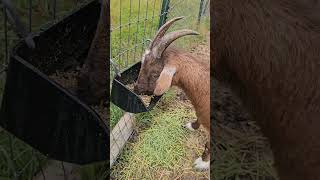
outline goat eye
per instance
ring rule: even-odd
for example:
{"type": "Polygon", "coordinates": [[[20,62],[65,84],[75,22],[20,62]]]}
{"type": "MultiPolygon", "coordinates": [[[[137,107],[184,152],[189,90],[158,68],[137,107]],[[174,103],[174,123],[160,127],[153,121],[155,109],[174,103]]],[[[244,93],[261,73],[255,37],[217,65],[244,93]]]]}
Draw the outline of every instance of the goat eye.
{"type": "Polygon", "coordinates": [[[157,74],[153,74],[152,77],[154,78],[158,78],[158,75],[157,74]]]}

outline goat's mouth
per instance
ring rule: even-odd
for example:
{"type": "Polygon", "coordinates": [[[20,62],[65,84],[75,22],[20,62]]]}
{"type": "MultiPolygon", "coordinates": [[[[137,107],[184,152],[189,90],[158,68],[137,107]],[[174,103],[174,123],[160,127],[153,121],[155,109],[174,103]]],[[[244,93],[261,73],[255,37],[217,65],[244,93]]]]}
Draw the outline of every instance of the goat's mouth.
{"type": "Polygon", "coordinates": [[[145,90],[138,88],[135,86],[133,90],[133,92],[139,95],[145,95],[149,96],[153,95],[153,91],[147,90],[145,90]]]}
{"type": "Polygon", "coordinates": [[[146,91],[144,92],[140,95],[145,95],[150,96],[154,95],[153,92],[154,91],[146,91]]]}
{"type": "Polygon", "coordinates": [[[154,95],[152,91],[134,91],[136,94],[141,95],[145,95],[150,96],[154,95]]]}

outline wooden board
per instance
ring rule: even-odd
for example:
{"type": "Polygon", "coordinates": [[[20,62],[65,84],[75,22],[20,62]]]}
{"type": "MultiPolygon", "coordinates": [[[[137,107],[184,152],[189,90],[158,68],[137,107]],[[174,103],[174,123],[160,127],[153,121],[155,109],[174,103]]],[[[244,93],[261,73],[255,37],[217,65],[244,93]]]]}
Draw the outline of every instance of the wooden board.
{"type": "Polygon", "coordinates": [[[126,112],[113,129],[110,135],[110,168],[116,160],[118,156],[121,152],[127,141],[130,137],[133,131],[134,123],[134,117],[132,113],[130,113],[126,112]]]}

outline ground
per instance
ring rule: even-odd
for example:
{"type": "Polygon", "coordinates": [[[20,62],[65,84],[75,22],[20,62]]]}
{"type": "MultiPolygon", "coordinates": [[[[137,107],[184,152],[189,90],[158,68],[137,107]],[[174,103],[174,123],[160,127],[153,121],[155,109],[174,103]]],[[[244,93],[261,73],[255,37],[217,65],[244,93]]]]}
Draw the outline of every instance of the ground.
{"type": "Polygon", "coordinates": [[[189,101],[185,100],[185,96],[177,89],[173,89],[168,96],[164,97],[153,112],[137,117],[137,125],[134,137],[128,144],[122,155],[113,167],[112,176],[113,179],[208,179],[210,173],[206,172],[197,172],[192,168],[194,160],[202,154],[205,141],[206,143],[206,133],[202,128],[198,131],[192,132],[182,127],[186,123],[196,119],[193,108],[189,101]]]}

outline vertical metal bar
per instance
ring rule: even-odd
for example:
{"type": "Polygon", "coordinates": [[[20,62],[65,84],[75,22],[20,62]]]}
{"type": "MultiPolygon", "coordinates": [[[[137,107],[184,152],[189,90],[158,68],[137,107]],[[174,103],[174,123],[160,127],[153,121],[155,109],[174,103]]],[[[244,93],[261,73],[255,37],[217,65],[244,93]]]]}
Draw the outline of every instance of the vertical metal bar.
{"type": "Polygon", "coordinates": [[[7,20],[8,22],[6,11],[6,9],[3,5],[4,19],[4,31],[5,47],[5,58],[3,63],[5,64],[3,65],[7,65],[8,63],[8,33],[7,20]]]}
{"type": "Polygon", "coordinates": [[[29,0],[29,33],[31,33],[32,29],[32,0],[29,0]]]}
{"type": "MultiPolygon", "coordinates": [[[[128,35],[128,40],[127,43],[129,47],[130,44],[130,36],[131,38],[130,32],[131,28],[130,30],[131,25],[131,21],[132,11],[132,0],[130,0],[130,12],[129,17],[128,32],[129,30],[128,35]]],[[[132,51],[128,50],[127,53],[126,67],[127,67],[129,63],[128,64],[129,58],[129,53],[132,51]]]]}
{"type": "Polygon", "coordinates": [[[36,152],[35,154],[33,149],[32,152],[36,158],[38,162],[38,167],[40,170],[43,180],[45,180],[46,179],[43,168],[41,162],[41,161],[37,153],[36,152]]]}
{"type": "Polygon", "coordinates": [[[69,179],[68,178],[66,172],[65,167],[63,163],[63,161],[60,161],[63,172],[64,177],[63,175],[64,179],[65,180],[69,179]]]}
{"type": "Polygon", "coordinates": [[[160,18],[159,23],[158,29],[166,22],[167,18],[167,16],[169,8],[170,0],[163,0],[162,5],[160,18]]]}
{"type": "MultiPolygon", "coordinates": [[[[159,25],[162,24],[161,21],[162,11],[162,7],[159,12],[159,15],[157,27],[154,28],[156,28],[154,33],[157,33],[155,32],[159,29],[159,25]]],[[[160,4],[161,8],[164,2],[164,0],[161,0],[160,4]]]]}
{"type": "Polygon", "coordinates": [[[56,6],[57,4],[56,0],[53,0],[53,18],[55,21],[56,17],[56,6]]]}
{"type": "Polygon", "coordinates": [[[156,0],[154,0],[153,7],[153,11],[152,20],[152,24],[151,24],[149,36],[151,37],[153,31],[154,23],[154,13],[155,15],[154,11],[155,13],[155,8],[156,0]]]}
{"type": "Polygon", "coordinates": [[[205,5],[203,9],[202,16],[205,14],[208,8],[208,5],[210,0],[206,0],[206,1],[205,5]]]}
{"type": "Polygon", "coordinates": [[[141,47],[141,52],[140,54],[141,56],[145,48],[146,36],[146,29],[148,17],[148,2],[150,1],[147,1],[146,10],[144,24],[144,30],[143,45],[141,47]]]}
{"type": "Polygon", "coordinates": [[[198,18],[198,24],[200,24],[202,13],[204,0],[200,0],[200,4],[198,18]]]}
{"type": "Polygon", "coordinates": [[[136,57],[137,42],[137,37],[139,30],[140,16],[140,0],[139,0],[138,13],[137,27],[135,39],[134,56],[133,60],[136,61],[135,57],[136,57]]]}
{"type": "MultiPolygon", "coordinates": [[[[122,0],[118,1],[120,2],[119,5],[120,9],[119,14],[120,12],[119,19],[119,27],[120,25],[119,30],[120,33],[118,34],[120,35],[119,40],[119,54],[118,52],[119,56],[119,62],[123,62],[121,61],[122,59],[122,53],[121,55],[122,51],[122,24],[121,20],[122,16],[121,17],[122,11],[121,13],[122,2],[121,4],[122,0]]],[[[121,66],[122,64],[123,63],[117,63],[121,66]]],[[[123,67],[120,67],[120,68],[121,69],[123,67]]]]}
{"type": "Polygon", "coordinates": [[[13,174],[13,178],[14,180],[18,179],[16,169],[16,162],[14,160],[14,151],[13,153],[14,149],[13,151],[14,147],[13,149],[14,145],[12,139],[12,135],[8,133],[9,141],[9,145],[10,143],[9,147],[10,153],[10,157],[13,163],[13,165],[12,163],[14,171],[13,174]]]}
{"type": "MultiPolygon", "coordinates": [[[[113,40],[111,34],[112,33],[111,26],[110,27],[110,52],[109,50],[110,54],[110,58],[109,56],[110,60],[110,64],[112,64],[112,59],[113,57],[112,56],[113,52],[111,51],[115,48],[113,47],[112,46],[112,42],[113,40]]],[[[111,71],[111,76],[114,77],[115,73],[114,75],[114,71],[111,71]]]]}

